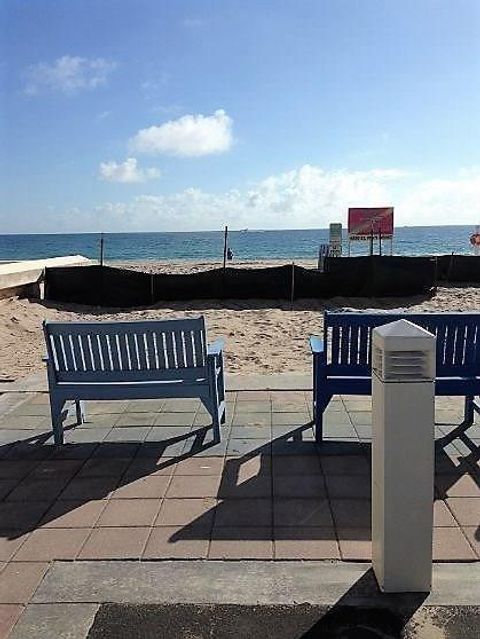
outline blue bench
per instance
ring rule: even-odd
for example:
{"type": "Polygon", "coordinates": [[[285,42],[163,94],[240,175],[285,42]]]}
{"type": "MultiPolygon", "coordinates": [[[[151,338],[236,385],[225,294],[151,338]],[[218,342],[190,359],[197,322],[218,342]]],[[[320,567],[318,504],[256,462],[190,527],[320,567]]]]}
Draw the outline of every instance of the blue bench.
{"type": "Polygon", "coordinates": [[[103,400],[199,397],[212,417],[215,441],[220,441],[220,424],[225,422],[225,392],[223,354],[223,344],[220,340],[207,347],[205,320],[201,318],[161,321],[99,322],[62,323],[45,321],[43,325],[47,351],[46,358],[53,432],[55,444],[63,444],[63,425],[62,418],[65,402],[75,400],[78,425],[85,420],[84,400],[103,400]]]}
{"type": "Polygon", "coordinates": [[[465,424],[473,424],[474,412],[478,408],[473,398],[480,393],[480,313],[399,313],[381,312],[377,313],[326,311],[324,318],[323,339],[311,336],[310,341],[313,358],[313,402],[316,439],[319,444],[323,440],[323,414],[333,396],[341,394],[354,395],[371,395],[371,333],[373,328],[400,319],[407,319],[436,335],[436,376],[435,387],[436,395],[465,396],[465,424]]]}

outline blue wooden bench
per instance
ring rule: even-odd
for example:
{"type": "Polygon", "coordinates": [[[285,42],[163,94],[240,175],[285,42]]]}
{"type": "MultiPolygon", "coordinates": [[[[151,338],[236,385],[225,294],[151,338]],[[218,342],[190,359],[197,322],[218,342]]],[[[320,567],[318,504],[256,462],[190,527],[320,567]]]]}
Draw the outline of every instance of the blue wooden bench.
{"type": "Polygon", "coordinates": [[[104,322],[43,322],[47,351],[46,358],[54,439],[56,444],[63,444],[63,427],[62,416],[66,400],[75,400],[77,424],[85,420],[84,400],[150,399],[199,397],[212,417],[215,441],[220,441],[220,424],[225,422],[225,391],[222,340],[207,346],[205,320],[201,318],[161,321],[104,322]]]}
{"type": "Polygon", "coordinates": [[[332,396],[340,394],[355,395],[371,395],[371,333],[373,328],[400,319],[407,319],[436,335],[436,376],[435,389],[437,395],[465,396],[465,424],[473,424],[474,410],[478,410],[473,396],[480,394],[480,313],[399,313],[381,312],[377,313],[325,311],[323,338],[311,337],[310,342],[313,355],[313,400],[316,440],[320,443],[323,437],[323,414],[332,396]]]}

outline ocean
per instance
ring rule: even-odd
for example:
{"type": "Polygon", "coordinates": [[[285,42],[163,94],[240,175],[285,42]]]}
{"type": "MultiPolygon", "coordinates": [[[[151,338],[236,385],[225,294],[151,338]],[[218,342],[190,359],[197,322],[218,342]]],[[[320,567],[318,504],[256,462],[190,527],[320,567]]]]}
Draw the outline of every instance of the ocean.
{"type": "MultiPolygon", "coordinates": [[[[109,233],[104,236],[106,261],[151,261],[164,260],[179,261],[183,260],[202,261],[222,260],[223,254],[223,231],[213,232],[195,232],[109,233]]],[[[230,232],[228,244],[234,254],[234,261],[265,259],[304,260],[317,258],[319,245],[328,242],[328,229],[312,230],[247,230],[230,232]]],[[[99,258],[100,234],[45,234],[29,235],[11,234],[0,236],[0,261],[8,261],[44,258],[65,255],[80,254],[94,259],[99,258]]],[[[474,229],[468,226],[440,226],[436,227],[403,227],[396,229],[393,244],[393,255],[472,254],[469,238],[474,229]]],[[[369,242],[351,242],[351,255],[368,255],[369,242]]],[[[390,241],[383,241],[383,250],[386,255],[390,253],[390,241]]],[[[347,255],[348,243],[344,237],[343,252],[347,255]]]]}

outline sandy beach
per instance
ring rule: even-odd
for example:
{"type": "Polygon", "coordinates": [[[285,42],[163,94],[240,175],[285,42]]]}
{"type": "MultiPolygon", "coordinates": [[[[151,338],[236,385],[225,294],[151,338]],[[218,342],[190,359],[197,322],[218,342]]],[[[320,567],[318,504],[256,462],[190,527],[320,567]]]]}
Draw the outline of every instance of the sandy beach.
{"type": "MultiPolygon", "coordinates": [[[[43,335],[41,327],[43,319],[58,320],[94,320],[163,319],[203,314],[206,318],[210,339],[224,337],[226,341],[226,367],[231,372],[256,373],[308,371],[310,364],[308,335],[321,333],[323,313],[325,309],[406,309],[410,311],[471,311],[480,309],[480,287],[441,287],[432,297],[420,296],[405,298],[351,298],[341,297],[325,300],[297,300],[292,307],[288,301],[262,300],[222,300],[160,303],[153,307],[130,310],[101,308],[14,298],[0,299],[0,380],[17,379],[42,368],[41,359],[44,353],[43,335]]],[[[212,268],[213,263],[128,263],[128,267],[153,272],[189,272],[212,268]]],[[[234,266],[262,266],[277,265],[282,262],[233,263],[234,266]]],[[[312,267],[312,262],[297,262],[312,267]]]]}

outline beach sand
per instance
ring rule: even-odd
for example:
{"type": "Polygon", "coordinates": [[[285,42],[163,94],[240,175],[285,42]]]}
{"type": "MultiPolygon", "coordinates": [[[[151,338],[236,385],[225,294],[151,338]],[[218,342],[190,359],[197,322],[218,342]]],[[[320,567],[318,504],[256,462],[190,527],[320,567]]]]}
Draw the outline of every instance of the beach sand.
{"type": "MultiPolygon", "coordinates": [[[[241,373],[308,372],[311,364],[308,342],[309,335],[322,333],[323,310],[330,309],[404,309],[411,311],[472,311],[480,309],[480,287],[441,287],[433,297],[419,296],[404,298],[351,298],[341,297],[325,300],[298,299],[292,307],[288,301],[262,300],[222,300],[160,303],[153,307],[131,310],[109,309],[14,298],[0,299],[0,380],[17,379],[42,368],[41,359],[44,353],[43,333],[41,327],[43,320],[106,320],[163,319],[204,315],[207,322],[209,340],[224,336],[226,343],[226,365],[228,371],[241,373]]],[[[142,270],[173,272],[186,272],[211,268],[213,263],[173,263],[127,264],[142,270]]],[[[242,263],[242,265],[261,266],[273,265],[273,262],[242,263]]]]}

